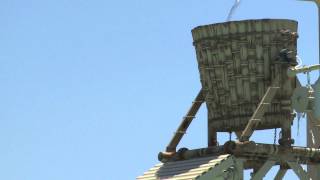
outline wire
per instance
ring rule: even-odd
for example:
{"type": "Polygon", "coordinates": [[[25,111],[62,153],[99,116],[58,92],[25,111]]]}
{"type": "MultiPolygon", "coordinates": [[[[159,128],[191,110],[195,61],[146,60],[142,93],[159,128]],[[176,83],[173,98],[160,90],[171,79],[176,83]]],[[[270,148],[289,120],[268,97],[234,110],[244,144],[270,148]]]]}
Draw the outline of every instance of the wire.
{"type": "Polygon", "coordinates": [[[274,131],[274,146],[276,144],[277,134],[277,128],[275,128],[274,131]]]}
{"type": "Polygon", "coordinates": [[[236,9],[239,5],[240,4],[240,0],[235,0],[234,4],[231,8],[230,10],[226,21],[230,21],[232,17],[232,16],[234,13],[236,9]]]}

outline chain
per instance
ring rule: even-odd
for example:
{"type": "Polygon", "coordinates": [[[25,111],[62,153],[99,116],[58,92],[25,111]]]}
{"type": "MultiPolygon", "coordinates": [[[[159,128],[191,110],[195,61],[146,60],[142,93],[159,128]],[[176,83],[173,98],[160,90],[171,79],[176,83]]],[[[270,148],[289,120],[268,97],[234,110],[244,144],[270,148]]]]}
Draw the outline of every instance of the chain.
{"type": "Polygon", "coordinates": [[[274,146],[276,144],[277,134],[277,128],[275,128],[274,131],[274,146]]]}
{"type": "Polygon", "coordinates": [[[299,140],[300,130],[300,118],[298,118],[297,127],[297,137],[299,140]]]}
{"type": "Polygon", "coordinates": [[[307,86],[311,86],[311,81],[310,74],[311,73],[307,72],[307,86]]]}

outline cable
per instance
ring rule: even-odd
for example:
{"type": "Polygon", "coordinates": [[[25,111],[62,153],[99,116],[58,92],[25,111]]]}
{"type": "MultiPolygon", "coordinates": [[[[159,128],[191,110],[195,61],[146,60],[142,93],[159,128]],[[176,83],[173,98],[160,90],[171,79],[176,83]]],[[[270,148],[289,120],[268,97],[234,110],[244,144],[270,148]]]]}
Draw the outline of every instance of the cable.
{"type": "Polygon", "coordinates": [[[240,0],[235,0],[234,5],[232,6],[230,10],[227,18],[226,21],[230,21],[232,17],[232,16],[234,13],[236,9],[239,5],[240,4],[240,0]]]}

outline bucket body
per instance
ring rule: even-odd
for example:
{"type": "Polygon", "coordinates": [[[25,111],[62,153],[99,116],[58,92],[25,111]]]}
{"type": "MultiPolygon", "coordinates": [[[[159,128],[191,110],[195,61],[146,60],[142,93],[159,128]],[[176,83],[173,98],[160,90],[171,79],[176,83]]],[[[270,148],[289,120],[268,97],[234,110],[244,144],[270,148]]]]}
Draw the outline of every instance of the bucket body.
{"type": "Polygon", "coordinates": [[[259,104],[267,89],[278,75],[280,77],[280,88],[264,116],[257,129],[268,129],[281,127],[282,121],[292,119],[292,112],[290,99],[297,83],[295,78],[288,78],[287,73],[288,66],[296,65],[297,39],[297,22],[292,20],[276,19],[262,19],[260,20],[252,20],[236,21],[200,26],[193,29],[192,32],[199,70],[202,87],[207,94],[205,99],[208,112],[208,123],[209,129],[218,132],[230,132],[243,130],[259,104]]]}

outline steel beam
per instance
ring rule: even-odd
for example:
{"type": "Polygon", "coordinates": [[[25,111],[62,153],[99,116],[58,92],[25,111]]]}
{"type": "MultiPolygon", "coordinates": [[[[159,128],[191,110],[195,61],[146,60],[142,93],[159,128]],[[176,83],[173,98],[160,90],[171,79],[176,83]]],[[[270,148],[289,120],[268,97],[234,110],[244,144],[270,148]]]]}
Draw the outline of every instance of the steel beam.
{"type": "Polygon", "coordinates": [[[253,175],[251,180],[262,180],[263,178],[268,172],[272,167],[273,166],[275,165],[276,161],[271,161],[267,160],[259,170],[255,173],[253,175]]]}
{"type": "Polygon", "coordinates": [[[213,180],[211,179],[217,180],[234,179],[239,180],[243,180],[243,160],[239,158],[231,157],[230,157],[217,166],[212,168],[204,174],[198,178],[196,179],[201,180],[213,180]]]}
{"type": "Polygon", "coordinates": [[[281,169],[281,166],[280,168],[276,175],[274,179],[277,180],[282,180],[285,175],[287,171],[287,169],[281,169]]]}
{"type": "Polygon", "coordinates": [[[293,162],[287,162],[288,164],[299,178],[301,180],[310,180],[310,177],[309,176],[301,166],[302,165],[297,164],[299,163],[293,162]]]}
{"type": "Polygon", "coordinates": [[[170,161],[176,161],[214,155],[228,154],[232,154],[239,158],[244,158],[248,160],[253,160],[260,161],[264,162],[266,160],[279,161],[282,157],[286,157],[285,161],[296,162],[303,164],[315,164],[320,163],[320,149],[311,148],[294,146],[289,147],[280,145],[268,144],[263,144],[252,142],[247,142],[243,143],[239,142],[230,141],[222,146],[216,146],[204,148],[189,150],[185,148],[181,149],[177,152],[173,154],[169,154],[159,153],[159,160],[163,162],[170,161]]]}
{"type": "MultiPolygon", "coordinates": [[[[308,113],[307,116],[307,130],[306,128],[307,134],[307,147],[314,148],[319,148],[320,144],[320,128],[319,126],[313,117],[311,113],[308,113]]],[[[307,169],[308,173],[312,179],[320,179],[320,165],[308,165],[307,169]]]]}

